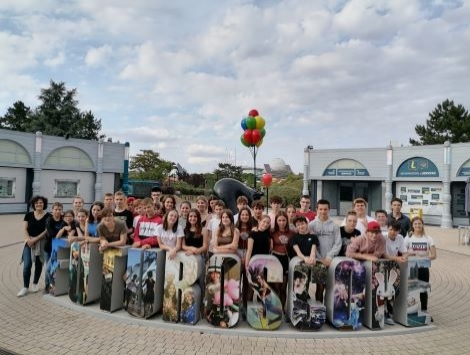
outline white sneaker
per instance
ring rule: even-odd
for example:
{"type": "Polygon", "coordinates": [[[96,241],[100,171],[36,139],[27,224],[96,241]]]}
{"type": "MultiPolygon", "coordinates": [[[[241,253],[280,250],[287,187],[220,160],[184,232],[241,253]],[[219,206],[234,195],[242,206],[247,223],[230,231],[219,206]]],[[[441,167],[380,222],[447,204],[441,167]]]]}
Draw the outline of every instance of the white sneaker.
{"type": "Polygon", "coordinates": [[[32,287],[32,293],[37,293],[39,290],[38,284],[34,284],[33,282],[32,287]]]}
{"type": "Polygon", "coordinates": [[[27,295],[27,294],[29,291],[29,289],[24,287],[25,288],[23,288],[18,292],[17,297],[22,297],[26,295],[27,295]]]}

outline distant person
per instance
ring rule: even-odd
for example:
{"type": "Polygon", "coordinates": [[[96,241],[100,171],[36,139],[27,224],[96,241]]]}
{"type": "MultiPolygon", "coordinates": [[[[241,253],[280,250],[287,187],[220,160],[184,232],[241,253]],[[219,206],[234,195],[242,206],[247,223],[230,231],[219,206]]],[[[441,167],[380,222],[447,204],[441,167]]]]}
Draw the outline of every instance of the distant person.
{"type": "Polygon", "coordinates": [[[114,195],[111,193],[105,193],[104,197],[103,202],[105,208],[109,208],[112,210],[114,210],[114,195]]]}
{"type": "Polygon", "coordinates": [[[260,200],[254,200],[251,207],[252,209],[252,223],[253,227],[256,227],[261,220],[265,207],[264,203],[260,200]]]}
{"type": "Polygon", "coordinates": [[[161,201],[162,191],[160,187],[158,186],[153,186],[151,189],[151,196],[150,196],[154,202],[155,203],[160,203],[161,201]]]}
{"type": "MultiPolygon", "coordinates": [[[[431,260],[435,260],[437,256],[436,253],[436,248],[433,239],[425,233],[423,218],[416,216],[411,221],[411,227],[409,235],[405,238],[405,242],[408,252],[408,256],[413,256],[429,258],[431,260]]],[[[423,267],[419,267],[418,272],[418,280],[429,283],[430,277],[429,268],[423,267]]],[[[426,290],[425,292],[420,293],[421,311],[427,311],[428,305],[428,294],[426,290]]]]}
{"type": "MultiPolygon", "coordinates": [[[[356,198],[353,202],[353,209],[356,213],[357,218],[357,222],[356,229],[358,229],[361,233],[361,235],[364,235],[367,230],[368,223],[376,220],[367,215],[367,203],[364,198],[356,198]]],[[[342,226],[346,225],[346,220],[344,219],[341,225],[342,226]]]]}
{"type": "Polygon", "coordinates": [[[387,213],[386,211],[382,209],[379,209],[375,211],[375,219],[379,224],[381,227],[381,231],[383,236],[386,237],[386,235],[388,228],[388,222],[387,213]]]}
{"type": "Polygon", "coordinates": [[[125,194],[121,191],[117,191],[114,196],[114,209],[113,214],[116,220],[118,220],[126,224],[127,230],[127,238],[128,236],[127,243],[132,245],[133,239],[133,232],[134,230],[133,225],[133,221],[134,217],[132,212],[128,209],[126,204],[127,202],[127,198],[125,194]]]}
{"type": "Polygon", "coordinates": [[[21,297],[28,295],[33,262],[35,265],[35,269],[32,288],[32,292],[34,293],[39,291],[38,284],[41,274],[44,260],[46,236],[47,235],[46,224],[46,220],[49,218],[50,214],[46,212],[48,201],[45,197],[37,195],[30,200],[30,205],[33,210],[25,214],[23,221],[23,230],[25,241],[22,254],[23,270],[23,287],[16,296],[21,297]]]}
{"type": "Polygon", "coordinates": [[[316,213],[310,209],[311,201],[309,196],[307,195],[302,195],[300,201],[300,208],[296,213],[297,216],[304,216],[307,218],[308,222],[310,222],[314,220],[316,216],[316,213]]]}
{"type": "Polygon", "coordinates": [[[239,217],[239,213],[242,208],[245,207],[249,207],[249,201],[247,197],[243,195],[237,197],[236,202],[237,208],[237,212],[234,216],[234,221],[236,225],[237,222],[239,217]]]}
{"type": "Polygon", "coordinates": [[[74,214],[77,218],[79,210],[81,210],[84,206],[84,199],[80,196],[75,196],[73,200],[73,208],[74,214]]]}
{"type": "Polygon", "coordinates": [[[400,233],[403,237],[407,236],[410,229],[411,229],[411,225],[409,217],[401,213],[402,205],[403,204],[402,200],[396,197],[391,200],[391,208],[392,212],[388,215],[388,222],[389,224],[393,221],[396,221],[400,226],[400,233]]]}
{"type": "Polygon", "coordinates": [[[359,237],[354,239],[348,247],[347,246],[346,256],[352,258],[359,260],[363,260],[376,261],[381,258],[384,257],[385,253],[386,242],[381,233],[381,229],[379,223],[376,221],[369,222],[365,233],[359,237]]]}
{"type": "Polygon", "coordinates": [[[157,236],[160,249],[165,250],[168,259],[173,259],[176,255],[176,253],[182,249],[182,242],[185,236],[183,227],[180,226],[178,222],[178,212],[173,209],[168,211],[165,215],[163,219],[163,223],[157,226],[157,236]]]}
{"type": "Polygon", "coordinates": [[[202,195],[196,197],[196,206],[201,216],[202,225],[203,227],[207,227],[210,219],[210,215],[208,211],[208,202],[206,197],[202,195]]]}
{"type": "Polygon", "coordinates": [[[101,212],[101,223],[98,225],[97,230],[100,245],[99,250],[103,251],[111,247],[115,247],[122,246],[126,245],[127,239],[127,228],[124,222],[115,219],[113,214],[113,210],[109,208],[104,208],[101,212]]]}
{"type": "Polygon", "coordinates": [[[189,212],[191,208],[191,203],[188,201],[183,201],[180,203],[179,214],[179,223],[184,229],[186,226],[187,220],[189,212]]]}
{"type": "Polygon", "coordinates": [[[141,203],[141,207],[145,213],[138,221],[135,229],[132,247],[146,249],[154,247],[158,247],[157,232],[157,228],[162,222],[162,218],[157,212],[154,203],[153,199],[149,198],[144,198],[141,203]]]}
{"type": "Polygon", "coordinates": [[[268,213],[269,218],[270,216],[271,224],[271,229],[274,229],[275,220],[278,213],[281,209],[283,201],[281,197],[276,195],[275,195],[270,198],[270,204],[271,208],[269,212],[268,213]]]}
{"type": "MultiPolygon", "coordinates": [[[[309,223],[309,231],[317,236],[319,243],[318,252],[321,262],[325,267],[329,267],[334,257],[338,255],[341,249],[342,244],[340,228],[333,220],[330,216],[330,204],[328,200],[324,199],[320,199],[317,203],[317,214],[315,219],[309,223]]],[[[326,285],[325,283],[317,283],[317,286],[315,296],[317,301],[323,302],[324,292],[326,285]]]]}
{"type": "Polygon", "coordinates": [[[103,202],[99,201],[95,201],[90,208],[89,216],[86,223],[85,236],[85,241],[90,242],[98,243],[99,239],[97,229],[97,227],[101,220],[101,212],[104,208],[103,202]]]}
{"type": "Polygon", "coordinates": [[[357,213],[353,210],[347,211],[346,218],[345,216],[346,221],[345,225],[340,227],[340,230],[342,242],[342,247],[340,252],[337,256],[346,256],[346,250],[348,246],[355,238],[360,236],[361,232],[356,228],[357,222],[357,213]]]}

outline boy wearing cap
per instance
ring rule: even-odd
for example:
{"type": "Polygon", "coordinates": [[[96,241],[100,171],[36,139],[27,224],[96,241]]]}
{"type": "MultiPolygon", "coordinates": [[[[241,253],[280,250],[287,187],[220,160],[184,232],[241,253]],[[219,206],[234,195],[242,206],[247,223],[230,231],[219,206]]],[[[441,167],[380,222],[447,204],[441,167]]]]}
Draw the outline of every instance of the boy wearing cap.
{"type": "Polygon", "coordinates": [[[360,260],[365,260],[376,261],[380,258],[384,256],[386,243],[385,239],[381,233],[381,228],[379,223],[375,221],[368,222],[366,233],[357,238],[355,238],[347,248],[346,252],[346,256],[352,258],[360,260]]]}

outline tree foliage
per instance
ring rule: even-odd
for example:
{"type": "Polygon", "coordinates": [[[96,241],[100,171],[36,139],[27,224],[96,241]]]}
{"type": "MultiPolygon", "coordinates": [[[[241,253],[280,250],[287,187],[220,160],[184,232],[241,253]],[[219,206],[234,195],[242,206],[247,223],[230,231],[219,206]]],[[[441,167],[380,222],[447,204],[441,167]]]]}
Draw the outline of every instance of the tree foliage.
{"type": "Polygon", "coordinates": [[[91,111],[80,111],[78,107],[78,102],[76,99],[77,89],[68,90],[63,82],[57,83],[51,80],[49,88],[41,89],[41,93],[38,97],[41,103],[38,107],[33,110],[26,106],[20,101],[15,102],[12,107],[8,108],[6,114],[0,118],[0,128],[15,130],[26,132],[33,132],[40,131],[45,135],[64,136],[86,139],[92,139],[97,140],[105,136],[100,134],[101,127],[101,120],[95,118],[91,111]]]}
{"type": "Polygon", "coordinates": [[[423,145],[442,144],[446,141],[453,143],[470,142],[470,117],[468,111],[461,105],[455,106],[453,101],[447,99],[440,104],[430,113],[425,125],[416,125],[415,130],[416,134],[419,136],[419,140],[409,138],[412,145],[423,145]]]}
{"type": "Polygon", "coordinates": [[[213,174],[216,176],[216,180],[218,180],[224,178],[233,178],[238,180],[242,180],[242,172],[243,170],[241,166],[236,166],[232,164],[228,163],[218,163],[218,168],[214,170],[213,174]]]}
{"type": "Polygon", "coordinates": [[[152,150],[140,150],[141,153],[134,156],[130,157],[130,172],[131,178],[135,179],[148,180],[165,180],[172,169],[174,165],[173,162],[164,160],[160,158],[160,154],[152,150]]]}

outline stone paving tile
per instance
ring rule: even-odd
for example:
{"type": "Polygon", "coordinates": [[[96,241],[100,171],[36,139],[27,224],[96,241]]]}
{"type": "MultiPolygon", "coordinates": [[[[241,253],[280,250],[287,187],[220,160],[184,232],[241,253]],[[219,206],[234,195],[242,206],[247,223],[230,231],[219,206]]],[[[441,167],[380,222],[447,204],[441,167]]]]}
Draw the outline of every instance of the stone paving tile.
{"type": "Polygon", "coordinates": [[[431,273],[432,291],[430,297],[430,310],[435,320],[434,330],[387,336],[377,331],[365,335],[358,333],[356,338],[315,338],[322,333],[312,334],[312,338],[246,337],[237,335],[215,334],[164,329],[113,320],[109,318],[97,317],[54,304],[40,294],[31,294],[23,298],[17,298],[16,294],[21,286],[22,272],[19,261],[22,244],[10,244],[21,241],[21,235],[18,231],[21,225],[22,216],[0,216],[0,224],[4,233],[0,237],[0,348],[5,348],[20,354],[153,354],[282,354],[424,354],[470,354],[470,338],[467,333],[470,320],[469,296],[470,292],[470,247],[457,245],[457,229],[445,230],[435,227],[426,227],[427,232],[435,238],[438,249],[438,259],[433,262],[431,273]]]}

